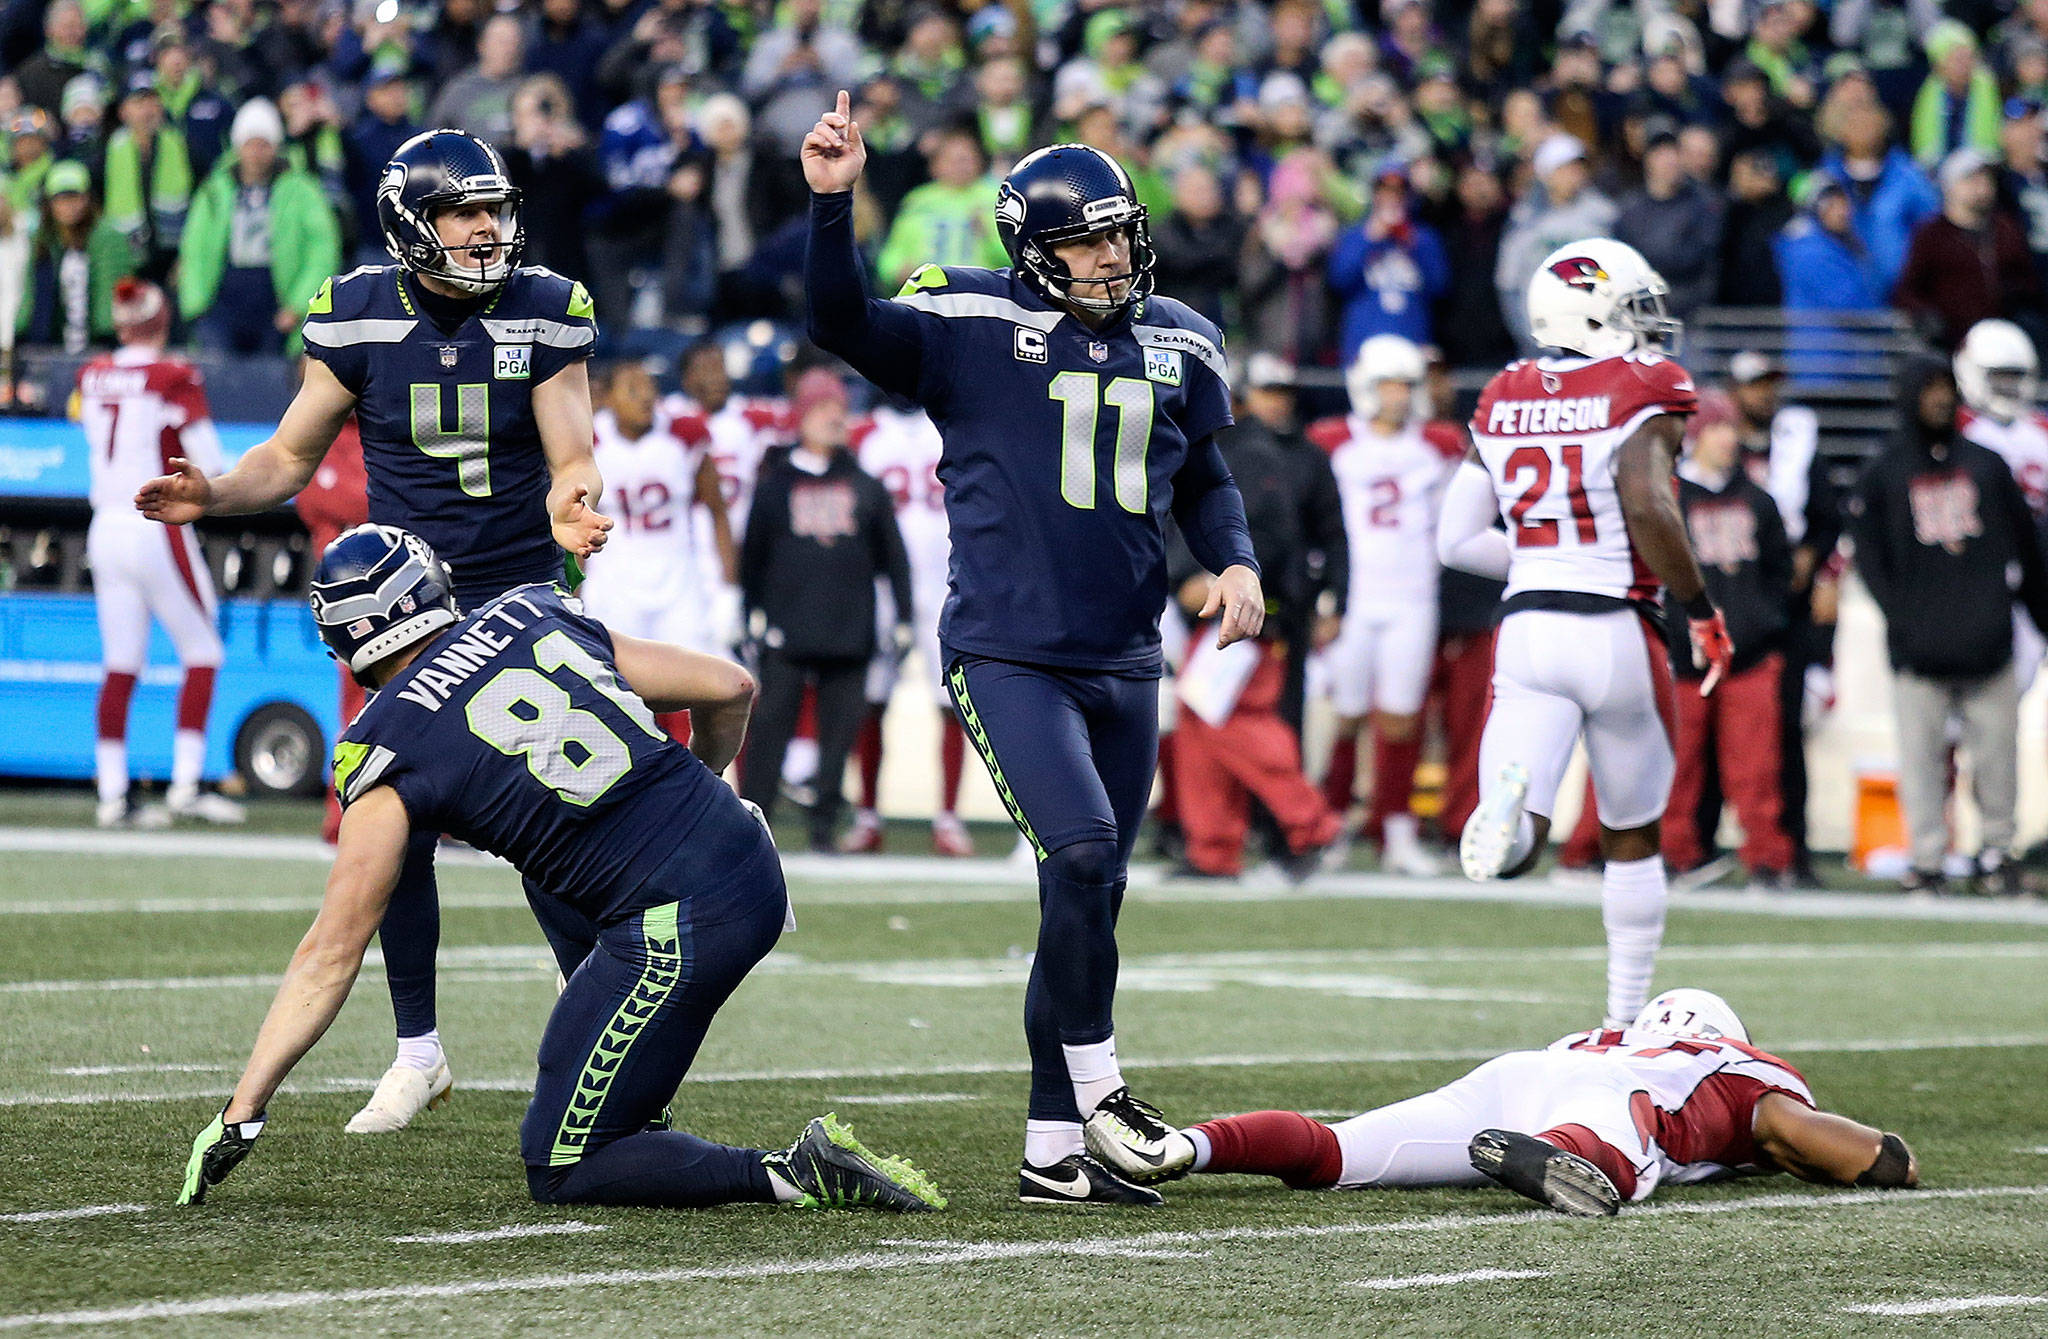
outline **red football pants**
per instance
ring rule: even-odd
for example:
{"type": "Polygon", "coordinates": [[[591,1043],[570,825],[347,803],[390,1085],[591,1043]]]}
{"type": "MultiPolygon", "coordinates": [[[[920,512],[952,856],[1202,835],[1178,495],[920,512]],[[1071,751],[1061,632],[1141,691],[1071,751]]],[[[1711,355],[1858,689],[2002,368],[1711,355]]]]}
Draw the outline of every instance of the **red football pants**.
{"type": "Polygon", "coordinates": [[[1479,800],[1479,752],[1487,713],[1493,662],[1494,637],[1492,632],[1447,637],[1440,645],[1435,673],[1434,695],[1446,746],[1445,775],[1439,829],[1446,839],[1455,842],[1479,800]]]}
{"type": "Polygon", "coordinates": [[[1695,685],[1682,682],[1678,696],[1675,777],[1662,828],[1663,855],[1674,869],[1692,869],[1704,856],[1696,818],[1710,752],[1718,763],[1723,794],[1734,809],[1744,835],[1739,858],[1749,871],[1785,872],[1794,855],[1783,825],[1780,780],[1779,687],[1783,659],[1774,653],[1745,670],[1725,677],[1710,698],[1701,699],[1695,685]]]}
{"type": "Polygon", "coordinates": [[[1231,716],[1221,727],[1210,726],[1185,708],[1179,715],[1172,758],[1189,863],[1206,873],[1234,875],[1242,871],[1243,846],[1249,827],[1249,799],[1255,795],[1282,828],[1292,853],[1327,844],[1338,836],[1340,822],[1304,774],[1298,737],[1277,712],[1284,681],[1284,658],[1265,645],[1260,663],[1241,693],[1231,716]]]}

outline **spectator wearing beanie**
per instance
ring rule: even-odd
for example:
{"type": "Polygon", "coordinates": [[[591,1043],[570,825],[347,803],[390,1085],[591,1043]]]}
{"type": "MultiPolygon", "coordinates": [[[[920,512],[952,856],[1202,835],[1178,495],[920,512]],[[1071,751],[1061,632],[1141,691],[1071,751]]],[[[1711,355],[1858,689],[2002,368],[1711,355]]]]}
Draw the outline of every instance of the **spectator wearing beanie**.
{"type": "Polygon", "coordinates": [[[207,347],[242,353],[283,351],[294,356],[300,348],[299,326],[319,286],[340,268],[340,236],[334,214],[315,178],[286,164],[278,152],[285,132],[276,106],[260,97],[245,104],[236,116],[231,133],[232,150],[199,187],[181,243],[178,294],[181,313],[207,347]]]}
{"type": "Polygon", "coordinates": [[[1857,567],[1885,618],[1900,761],[1900,795],[1910,836],[1912,867],[1905,884],[1913,890],[1940,891],[1948,845],[1950,723],[1958,717],[1983,836],[1979,867],[2007,891],[2017,891],[2017,870],[2008,857],[2016,831],[2018,692],[2013,663],[2012,568],[2020,573],[2017,597],[2038,627],[2048,631],[2048,573],[2032,514],[2008,466],[1996,453],[1959,436],[1955,428],[1958,397],[1947,360],[1922,355],[1907,362],[1896,382],[1901,428],[1862,474],[1849,513],[1857,567]]]}
{"type": "Polygon", "coordinates": [[[1375,172],[1367,218],[1339,235],[1328,265],[1332,292],[1342,303],[1339,337],[1339,364],[1348,366],[1365,340],[1380,334],[1398,334],[1421,346],[1431,343],[1433,305],[1450,287],[1450,263],[1436,231],[1413,215],[1406,165],[1391,160],[1375,172]]]}
{"type": "Polygon", "coordinates": [[[1835,312],[1880,310],[1885,303],[1876,258],[1856,229],[1847,192],[1833,176],[1817,172],[1802,180],[1797,198],[1801,211],[1779,233],[1773,247],[1788,325],[1789,363],[1801,377],[1839,377],[1864,371],[1855,340],[1838,326],[1835,312]]]}
{"type": "Polygon", "coordinates": [[[1688,426],[1689,450],[1678,470],[1680,507],[1712,599],[1726,620],[1737,651],[1731,669],[1709,696],[1701,697],[1702,671],[1694,666],[1682,620],[1666,620],[1677,690],[1676,772],[1663,826],[1663,855],[1674,870],[1694,869],[1706,856],[1696,817],[1707,771],[1717,767],[1722,790],[1735,809],[1745,835],[1739,855],[1754,884],[1778,886],[1792,864],[1793,851],[1782,824],[1779,711],[1783,640],[1787,624],[1785,593],[1791,578],[1790,550],[1775,502],[1742,468],[1734,414],[1725,395],[1709,394],[1688,426]]]}
{"type": "Polygon", "coordinates": [[[2000,101],[1997,80],[1981,60],[1978,39],[1966,23],[1948,17],[1930,26],[1923,41],[1932,70],[1913,101],[1909,143],[1914,157],[1930,171],[1960,148],[1972,148],[1985,155],[1997,154],[2000,101]]]}
{"type": "Polygon", "coordinates": [[[1687,177],[1681,164],[1676,125],[1657,117],[1644,128],[1643,188],[1622,200],[1612,235],[1636,248],[1669,285],[1668,305],[1673,315],[1686,320],[1714,300],[1725,220],[1724,204],[1717,189],[1687,177]]]}
{"type": "Polygon", "coordinates": [[[166,280],[174,264],[194,191],[194,173],[183,133],[166,122],[163,102],[149,73],[136,72],[118,106],[119,127],[108,137],[103,170],[105,218],[136,247],[140,275],[153,281],[166,280]]]}
{"type": "Polygon", "coordinates": [[[1892,298],[1921,330],[1949,350],[1956,347],[1970,327],[1980,320],[1995,317],[2029,317],[2039,313],[2042,285],[2018,222],[1996,208],[1996,185],[1991,158],[1968,146],[1951,152],[1940,171],[1943,203],[1941,213],[1923,223],[1915,233],[1904,270],[1892,298]]]}
{"type": "MultiPolygon", "coordinates": [[[[741,793],[772,817],[780,787],[782,767],[806,687],[815,685],[818,749],[817,800],[809,818],[813,850],[832,852],[847,758],[865,713],[864,688],[868,663],[876,651],[876,580],[887,577],[898,611],[913,608],[908,562],[887,489],[860,468],[850,450],[846,390],[836,373],[815,367],[799,377],[792,399],[797,445],[765,460],[751,507],[738,567],[751,636],[759,645],[760,697],[743,755],[741,793]]],[[[895,628],[893,652],[908,650],[911,631],[906,621],[895,628]]]]}
{"type": "Polygon", "coordinates": [[[1736,156],[1730,164],[1729,195],[1724,223],[1720,269],[1715,301],[1724,306],[1778,306],[1784,298],[1773,250],[1776,236],[1790,223],[1796,211],[1777,174],[1774,160],[1766,152],[1750,151],[1736,156]]]}
{"type": "Polygon", "coordinates": [[[90,172],[81,164],[67,161],[54,164],[41,178],[41,216],[29,245],[27,270],[16,320],[17,337],[24,343],[51,345],[73,352],[113,342],[112,295],[117,281],[135,273],[135,253],[125,237],[102,219],[92,196],[90,172]]]}

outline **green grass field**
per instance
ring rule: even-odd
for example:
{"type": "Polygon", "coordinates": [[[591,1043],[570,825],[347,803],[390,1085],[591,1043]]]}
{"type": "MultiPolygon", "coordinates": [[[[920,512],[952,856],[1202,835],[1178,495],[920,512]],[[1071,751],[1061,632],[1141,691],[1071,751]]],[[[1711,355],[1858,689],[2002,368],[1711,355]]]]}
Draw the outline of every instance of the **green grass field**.
{"type": "MultiPolygon", "coordinates": [[[[258,1150],[202,1210],[170,1208],[191,1136],[220,1104],[319,890],[323,867],[297,850],[249,859],[244,839],[185,833],[127,853],[94,853],[81,833],[42,851],[0,829],[0,1330],[36,1335],[539,1334],[1437,1335],[2038,1334],[2048,1331],[2048,922],[2037,907],[1958,920],[1893,916],[1890,902],[1842,895],[1858,916],[1791,916],[1740,898],[1677,903],[1657,981],[1721,990],[1742,1010],[1758,1042],[1800,1064],[1826,1105],[1907,1135],[1923,1160],[1923,1194],[1827,1193],[1778,1178],[1667,1192],[1609,1222],[1564,1221],[1498,1192],[1300,1194],[1251,1178],[1200,1178],[1171,1187],[1163,1212],[1030,1211],[1013,1200],[1025,1081],[1019,1013],[1036,906],[1016,874],[914,868],[885,880],[811,863],[792,878],[802,924],[727,1006],[675,1108],[679,1125],[729,1142],[781,1145],[814,1113],[837,1109],[873,1147],[912,1155],[953,1197],[948,1213],[904,1219],[744,1208],[697,1212],[541,1208],[527,1200],[515,1139],[554,973],[508,870],[475,862],[446,867],[441,1022],[457,1074],[456,1100],[396,1137],[345,1137],[340,1127],[389,1058],[389,1008],[373,962],[336,1027],[278,1100],[258,1150]],[[535,1226],[552,1232],[474,1240],[403,1240],[535,1226]],[[1856,1309],[1921,1303],[1954,1308],[1904,1316],[1856,1309]]],[[[1603,975],[1597,912],[1589,906],[1384,896],[1369,875],[1322,892],[1139,886],[1125,912],[1118,1037],[1136,1086],[1179,1121],[1276,1105],[1336,1117],[1436,1086],[1499,1051],[1538,1045],[1597,1020],[1603,975]]]]}

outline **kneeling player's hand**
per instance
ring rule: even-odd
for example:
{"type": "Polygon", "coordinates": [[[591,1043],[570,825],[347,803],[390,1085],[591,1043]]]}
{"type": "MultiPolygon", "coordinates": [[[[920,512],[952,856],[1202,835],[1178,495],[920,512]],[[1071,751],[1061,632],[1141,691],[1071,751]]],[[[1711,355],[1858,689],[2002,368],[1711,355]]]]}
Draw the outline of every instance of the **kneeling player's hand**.
{"type": "Polygon", "coordinates": [[[1709,696],[1730,668],[1734,648],[1721,613],[1715,610],[1710,616],[1703,618],[1689,618],[1688,625],[1695,666],[1708,671],[1701,685],[1700,694],[1702,698],[1709,696]]]}
{"type": "Polygon", "coordinates": [[[194,1140],[186,1169],[184,1183],[176,1204],[189,1205],[202,1203],[209,1187],[219,1184],[248,1154],[265,1124],[265,1114],[261,1112],[252,1120],[233,1122],[225,1120],[226,1107],[194,1140]]]}
{"type": "Polygon", "coordinates": [[[1219,615],[1217,647],[1221,649],[1246,638],[1258,636],[1262,629],[1265,615],[1265,600],[1258,575],[1246,565],[1233,565],[1225,570],[1214,582],[1199,617],[1205,620],[1219,615]]]}
{"type": "Polygon", "coordinates": [[[588,490],[579,485],[571,494],[560,512],[552,518],[553,537],[558,545],[579,559],[586,559],[603,547],[614,522],[584,503],[588,490]]]}

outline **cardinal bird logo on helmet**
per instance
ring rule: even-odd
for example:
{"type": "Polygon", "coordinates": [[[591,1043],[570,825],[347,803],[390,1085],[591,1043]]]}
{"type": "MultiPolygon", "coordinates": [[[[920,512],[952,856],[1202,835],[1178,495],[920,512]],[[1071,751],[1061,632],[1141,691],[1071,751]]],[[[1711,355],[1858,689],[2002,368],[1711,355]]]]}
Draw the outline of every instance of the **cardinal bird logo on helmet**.
{"type": "Polygon", "coordinates": [[[1591,292],[1597,283],[1611,277],[1595,260],[1582,256],[1575,256],[1555,263],[1549,268],[1554,275],[1569,286],[1582,291],[1591,292]]]}

